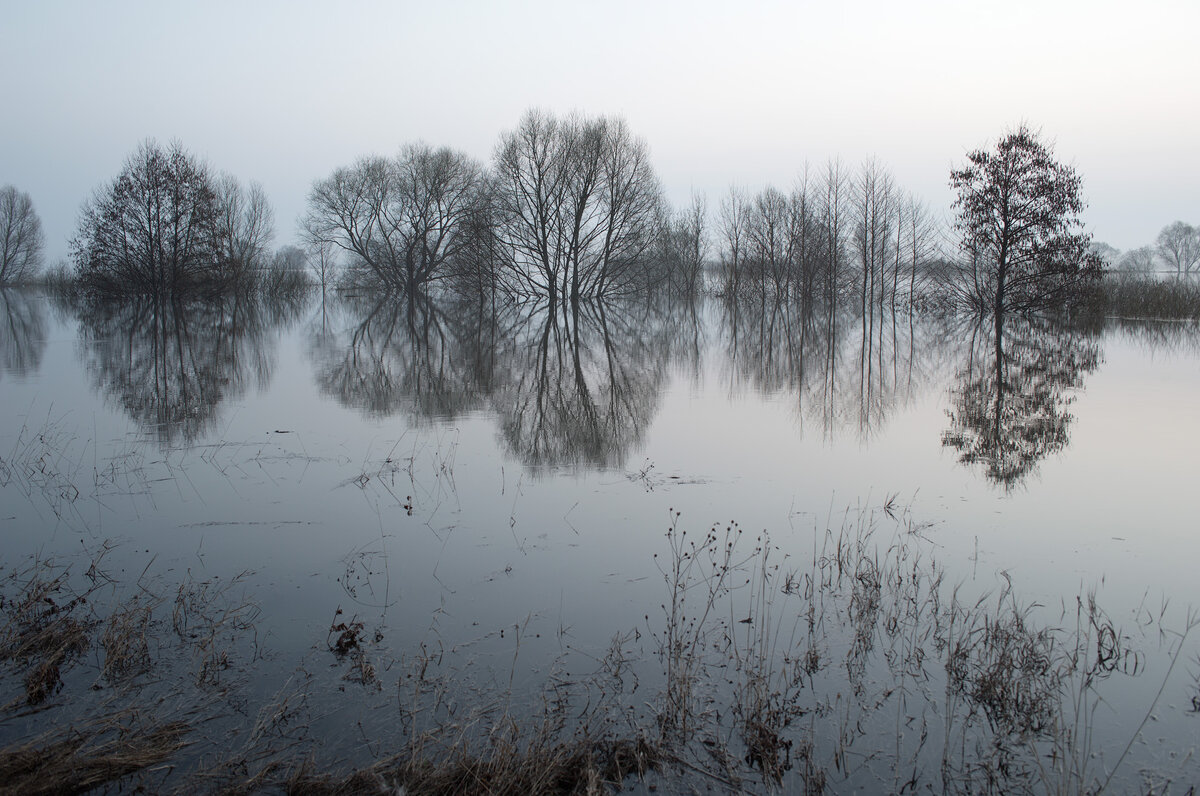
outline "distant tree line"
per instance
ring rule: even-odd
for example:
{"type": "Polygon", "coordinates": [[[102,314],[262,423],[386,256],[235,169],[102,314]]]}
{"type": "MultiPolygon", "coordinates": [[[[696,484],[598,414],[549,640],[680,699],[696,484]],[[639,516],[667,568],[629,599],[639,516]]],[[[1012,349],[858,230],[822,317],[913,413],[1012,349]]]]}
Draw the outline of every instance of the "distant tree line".
{"type": "MultiPolygon", "coordinates": [[[[96,294],[212,294],[260,283],[316,278],[324,287],[339,281],[399,292],[445,285],[478,293],[561,303],[660,290],[694,292],[708,287],[721,295],[813,303],[855,300],[865,316],[884,306],[934,301],[985,310],[1028,309],[1061,302],[1099,273],[1100,264],[1142,270],[1162,261],[1184,275],[1200,264],[1200,232],[1180,221],[1163,228],[1156,245],[1121,254],[1083,234],[1081,179],[1026,127],[1010,132],[991,150],[975,150],[950,176],[957,196],[952,223],[944,226],[874,159],[853,169],[836,160],[803,172],[787,192],[770,185],[753,194],[734,186],[712,210],[702,194],[681,210],[667,204],[646,145],[620,118],[574,114],[563,117],[532,109],[500,137],[487,165],[453,149],[411,142],[392,157],[367,156],[314,182],[301,223],[304,246],[272,251],[274,217],[262,186],[216,172],[177,144],[144,143],[126,160],[120,173],[84,203],[70,249],[77,284],[96,294]]],[[[42,231],[28,196],[9,186],[0,191],[1,282],[28,280],[41,265],[42,231]]]]}
{"type": "Polygon", "coordinates": [[[1178,276],[1190,275],[1200,264],[1200,227],[1178,220],[1165,226],[1159,233],[1153,245],[1148,245],[1122,252],[1107,244],[1095,243],[1094,252],[1104,263],[1105,267],[1112,270],[1143,273],[1161,270],[1173,271],[1178,276]]]}

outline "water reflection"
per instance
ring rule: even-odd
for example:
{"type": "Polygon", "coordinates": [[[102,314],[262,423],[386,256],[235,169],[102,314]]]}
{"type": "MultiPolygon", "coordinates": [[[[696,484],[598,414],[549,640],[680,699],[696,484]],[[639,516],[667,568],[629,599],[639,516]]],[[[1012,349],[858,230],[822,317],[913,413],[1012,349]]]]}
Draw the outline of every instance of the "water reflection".
{"type": "Polygon", "coordinates": [[[415,421],[453,419],[471,411],[489,410],[497,414],[501,437],[510,452],[528,466],[588,465],[598,467],[619,466],[650,424],[673,350],[679,349],[682,361],[698,368],[703,339],[694,303],[690,312],[673,313],[659,301],[625,302],[583,302],[573,305],[493,303],[487,296],[412,292],[377,297],[345,296],[323,304],[309,328],[309,348],[321,391],[376,417],[404,413],[415,421]]]}
{"type": "Polygon", "coordinates": [[[528,466],[621,466],[631,450],[639,443],[655,412],[666,375],[672,339],[688,326],[673,322],[660,304],[635,302],[619,303],[602,301],[579,304],[573,307],[541,307],[530,313],[519,331],[509,371],[515,375],[495,396],[495,407],[500,416],[501,433],[510,450],[528,466]]]}
{"type": "Polygon", "coordinates": [[[967,335],[966,364],[959,369],[955,385],[951,389],[950,428],[943,433],[942,444],[958,451],[960,463],[979,466],[987,479],[1008,489],[1018,486],[1048,456],[1066,448],[1073,417],[1068,410],[1073,398],[1072,392],[1082,387],[1084,376],[1097,368],[1101,352],[1095,338],[1063,329],[1047,319],[1001,316],[993,321],[976,323],[967,335]]]}
{"type": "Polygon", "coordinates": [[[946,351],[939,343],[945,333],[938,319],[924,318],[919,321],[912,312],[895,310],[865,313],[834,304],[751,298],[743,298],[722,302],[722,333],[729,370],[730,390],[747,383],[763,394],[791,394],[800,420],[819,426],[826,440],[849,429],[865,440],[883,426],[896,410],[908,404],[945,370],[946,351]]]}
{"type": "Polygon", "coordinates": [[[1109,321],[1109,328],[1137,345],[1149,355],[1180,354],[1191,356],[1200,356],[1200,322],[1192,320],[1186,321],[1115,318],[1109,321]]]}
{"type": "Polygon", "coordinates": [[[0,373],[20,378],[36,373],[40,366],[47,342],[47,323],[44,303],[40,297],[18,289],[0,288],[0,310],[3,314],[3,324],[0,328],[0,373]]]}
{"type": "Polygon", "coordinates": [[[162,445],[191,444],[212,427],[221,403],[243,394],[250,384],[265,388],[273,369],[278,331],[298,318],[306,301],[302,296],[270,300],[258,296],[242,295],[202,300],[157,300],[150,298],[86,302],[80,309],[80,332],[83,342],[81,355],[98,391],[117,402],[141,427],[156,436],[162,445]]]}
{"type": "MultiPolygon", "coordinates": [[[[991,481],[1011,488],[1036,470],[1038,462],[1068,446],[1071,394],[1099,363],[1099,329],[1066,331],[1048,320],[1007,317],[1002,324],[965,324],[938,316],[896,312],[866,313],[824,303],[744,299],[711,304],[661,295],[634,301],[548,305],[496,302],[488,295],[411,293],[394,296],[345,295],[322,297],[305,331],[318,388],[343,404],[373,416],[407,415],[413,422],[445,421],[480,411],[494,415],[506,450],[529,467],[621,467],[642,442],[670,375],[701,384],[706,352],[719,345],[724,377],[732,391],[745,386],[793,401],[797,415],[829,439],[848,431],[868,440],[902,409],[953,375],[948,426],[940,441],[991,481]]],[[[166,444],[193,442],[211,427],[221,403],[267,382],[273,370],[277,331],[300,316],[304,300],[278,301],[242,296],[213,301],[90,303],[79,309],[84,359],[98,389],[166,444]]],[[[17,375],[37,368],[46,341],[44,304],[8,290],[0,294],[6,311],[4,372],[17,375]]],[[[1136,331],[1152,346],[1195,346],[1194,328],[1177,325],[1136,331]]]]}
{"type": "Polygon", "coordinates": [[[496,315],[479,306],[458,307],[452,299],[438,299],[424,292],[411,291],[393,295],[347,295],[322,303],[310,335],[310,353],[316,366],[316,380],[320,389],[343,404],[380,417],[404,412],[415,419],[451,419],[482,406],[493,385],[494,346],[485,343],[505,338],[496,315]]]}

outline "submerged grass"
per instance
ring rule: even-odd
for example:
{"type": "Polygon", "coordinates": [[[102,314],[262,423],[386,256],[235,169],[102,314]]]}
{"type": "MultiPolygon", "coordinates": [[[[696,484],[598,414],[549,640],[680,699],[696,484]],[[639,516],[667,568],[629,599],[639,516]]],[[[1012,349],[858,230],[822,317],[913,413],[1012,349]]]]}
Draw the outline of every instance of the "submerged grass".
{"type": "Polygon", "coordinates": [[[88,610],[87,602],[94,588],[78,593],[67,591],[67,572],[56,568],[52,562],[36,560],[26,568],[10,574],[9,580],[16,588],[0,597],[0,609],[3,613],[3,624],[0,628],[0,662],[23,670],[23,699],[28,706],[40,705],[62,688],[64,671],[89,647],[91,632],[96,623],[88,610]]]}
{"type": "MultiPolygon", "coordinates": [[[[947,585],[942,568],[929,557],[928,531],[891,499],[881,509],[850,510],[815,530],[812,556],[797,560],[772,543],[767,533],[748,534],[731,522],[694,535],[672,510],[658,564],[665,598],[644,626],[620,631],[580,675],[583,652],[567,647],[532,693],[514,686],[523,641],[517,627],[509,673],[483,672],[471,654],[438,638],[395,656],[370,620],[336,611],[325,635],[281,687],[263,698],[256,624],[261,619],[242,578],[200,578],[188,571],[175,584],[147,568],[133,583],[121,583],[105,570],[106,545],[66,565],[40,558],[0,579],[0,685],[7,696],[0,718],[0,793],[77,793],[112,787],[168,792],[339,794],[593,794],[617,791],[634,781],[659,792],[788,792],[1093,793],[1142,787],[1138,740],[1166,690],[1197,620],[1191,614],[1173,635],[1158,617],[1166,654],[1143,651],[1087,594],[1056,619],[1045,608],[1020,602],[1006,577],[992,591],[947,585]],[[1160,684],[1144,712],[1131,720],[1103,710],[1112,691],[1147,675],[1160,684]],[[372,704],[365,715],[346,706],[372,704]]],[[[1178,769],[1156,771],[1157,782],[1192,778],[1199,772],[1183,745],[1178,769]]]]}

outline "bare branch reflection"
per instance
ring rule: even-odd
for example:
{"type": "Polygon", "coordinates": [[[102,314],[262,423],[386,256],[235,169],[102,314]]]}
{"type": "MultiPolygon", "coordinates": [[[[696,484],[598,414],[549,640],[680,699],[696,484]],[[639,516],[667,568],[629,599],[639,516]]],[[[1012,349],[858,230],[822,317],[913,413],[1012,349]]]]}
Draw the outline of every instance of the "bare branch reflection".
{"type": "Polygon", "coordinates": [[[40,297],[20,289],[0,288],[0,310],[3,314],[3,324],[0,328],[0,374],[22,378],[35,373],[40,366],[47,342],[47,321],[45,313],[45,304],[40,297]]]}
{"type": "Polygon", "coordinates": [[[370,415],[383,416],[404,413],[416,419],[451,419],[482,407],[493,388],[495,341],[511,339],[503,327],[510,312],[498,316],[480,302],[468,302],[415,290],[377,296],[347,295],[321,306],[320,332],[310,338],[310,353],[316,365],[316,381],[323,392],[370,415]]]}
{"type": "Polygon", "coordinates": [[[255,295],[236,295],[204,300],[134,297],[120,301],[90,301],[79,309],[83,359],[97,390],[115,401],[145,430],[158,438],[164,446],[193,443],[215,423],[221,403],[243,394],[251,384],[264,389],[273,371],[278,331],[297,320],[306,301],[302,295],[286,300],[267,300],[255,295]]]}
{"type": "Polygon", "coordinates": [[[634,302],[584,301],[571,304],[493,302],[487,295],[409,291],[383,297],[345,296],[323,305],[310,327],[309,348],[320,388],[344,404],[378,416],[405,414],[416,422],[451,419],[486,409],[496,414],[501,436],[511,453],[528,466],[618,466],[641,438],[653,416],[672,355],[676,349],[685,368],[698,368],[703,342],[697,310],[672,312],[663,297],[634,302]]]}
{"type": "Polygon", "coordinates": [[[908,404],[946,370],[944,348],[937,343],[944,335],[936,318],[917,318],[912,311],[893,309],[860,315],[853,301],[837,305],[825,302],[752,297],[728,297],[722,304],[722,332],[730,369],[730,390],[746,383],[765,395],[792,394],[796,412],[803,422],[818,424],[827,440],[848,429],[864,440],[883,427],[896,410],[908,404]]]}
{"type": "Polygon", "coordinates": [[[553,308],[539,307],[522,327],[510,372],[516,377],[496,394],[496,408],[500,416],[501,434],[514,454],[529,466],[573,466],[614,467],[622,465],[629,452],[639,443],[655,412],[666,377],[671,329],[660,306],[653,303],[594,301],[553,308]]]}
{"type": "Polygon", "coordinates": [[[1136,345],[1148,355],[1177,355],[1200,356],[1200,321],[1168,321],[1144,319],[1112,318],[1107,320],[1107,332],[1110,337],[1123,337],[1136,345]]]}

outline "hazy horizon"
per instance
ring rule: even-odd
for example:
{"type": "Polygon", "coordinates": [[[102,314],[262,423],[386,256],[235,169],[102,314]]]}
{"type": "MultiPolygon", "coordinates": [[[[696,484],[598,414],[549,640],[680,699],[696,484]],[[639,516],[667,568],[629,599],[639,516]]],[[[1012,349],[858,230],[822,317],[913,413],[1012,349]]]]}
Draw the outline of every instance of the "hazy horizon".
{"type": "Polygon", "coordinates": [[[1200,8],[1166,0],[1141,5],[1136,16],[1114,3],[1024,2],[985,8],[933,1],[899,5],[863,1],[836,7],[763,2],[740,5],[611,3],[601,8],[544,3],[426,5],[369,3],[334,8],[315,3],[213,3],[187,8],[141,1],[105,6],[74,2],[48,2],[11,8],[0,34],[0,63],[10,77],[8,123],[0,134],[0,180],[29,193],[45,226],[47,263],[65,256],[80,203],[116,173],[143,139],[178,140],[215,169],[263,183],[276,213],[276,246],[292,242],[311,182],[367,153],[391,153],[411,140],[449,146],[488,163],[496,141],[529,108],[622,116],[647,143],[668,199],[678,206],[700,190],[714,206],[732,183],[754,191],[768,184],[788,188],[803,168],[838,156],[852,169],[873,156],[939,216],[949,210],[949,168],[1022,122],[1038,130],[1083,177],[1088,231],[1122,250],[1148,244],[1172,220],[1200,223],[1200,108],[1195,101],[1195,38],[1200,8]]]}

